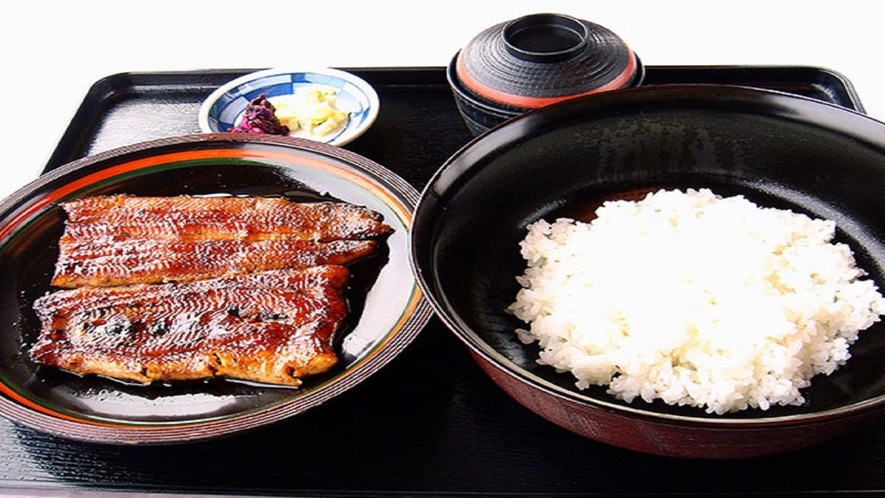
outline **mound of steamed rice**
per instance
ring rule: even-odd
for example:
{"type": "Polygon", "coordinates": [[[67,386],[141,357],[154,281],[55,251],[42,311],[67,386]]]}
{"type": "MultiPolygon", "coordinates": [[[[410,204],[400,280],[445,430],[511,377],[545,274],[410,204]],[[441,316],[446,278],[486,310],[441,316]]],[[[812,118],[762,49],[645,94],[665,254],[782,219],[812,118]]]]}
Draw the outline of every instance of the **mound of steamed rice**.
{"type": "Polygon", "coordinates": [[[508,310],[531,327],[516,331],[525,343],[537,341],[541,349],[539,362],[573,374],[581,390],[593,385],[607,385],[609,394],[631,403],[635,399],[698,407],[717,414],[776,405],[800,405],[805,401],[800,390],[808,386],[815,375],[832,373],[849,359],[849,346],[885,312],[885,301],[872,281],[861,279],[866,274],[856,266],[852,252],[845,244],[833,243],[836,223],[778,209],[758,207],[741,196],[723,198],[704,188],[698,191],[661,190],[640,201],[614,201],[603,204],[589,224],[568,219],[532,223],[520,249],[529,266],[518,279],[522,288],[508,310]]]}

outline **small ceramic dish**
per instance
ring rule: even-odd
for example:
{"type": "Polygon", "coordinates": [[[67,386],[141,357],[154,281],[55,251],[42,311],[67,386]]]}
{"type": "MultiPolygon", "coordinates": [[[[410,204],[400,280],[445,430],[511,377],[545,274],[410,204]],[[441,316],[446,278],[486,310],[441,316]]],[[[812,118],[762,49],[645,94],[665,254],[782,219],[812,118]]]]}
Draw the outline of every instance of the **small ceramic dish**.
{"type": "Polygon", "coordinates": [[[345,145],[360,136],[374,123],[379,111],[379,100],[376,92],[367,82],[349,72],[328,68],[317,68],[301,70],[268,69],[247,74],[233,80],[215,90],[203,103],[198,114],[199,126],[204,133],[228,132],[239,123],[248,104],[262,94],[273,104],[278,105],[281,99],[298,98],[311,91],[330,92],[335,100],[329,106],[348,115],[341,124],[322,134],[293,128],[288,135],[338,146],[345,145]]]}

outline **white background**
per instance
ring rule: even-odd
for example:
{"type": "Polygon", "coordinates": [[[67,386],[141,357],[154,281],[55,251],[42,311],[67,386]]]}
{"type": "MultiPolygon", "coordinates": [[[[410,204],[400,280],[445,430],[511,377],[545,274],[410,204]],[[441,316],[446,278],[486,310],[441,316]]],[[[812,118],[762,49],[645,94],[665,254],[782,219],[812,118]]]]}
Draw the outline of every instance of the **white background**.
{"type": "Polygon", "coordinates": [[[724,2],[689,0],[604,2],[588,0],[500,1],[441,0],[437,2],[296,0],[253,2],[166,0],[142,2],[81,0],[73,2],[11,0],[0,4],[0,92],[3,108],[0,129],[2,140],[0,200],[38,176],[90,86],[99,79],[119,72],[312,66],[355,67],[442,66],[474,35],[494,24],[531,13],[552,12],[568,14],[603,25],[621,36],[647,65],[809,65],[837,71],[851,81],[870,117],[885,121],[885,85],[881,56],[883,19],[877,14],[877,2],[846,0],[836,2],[759,0],[724,2]]]}

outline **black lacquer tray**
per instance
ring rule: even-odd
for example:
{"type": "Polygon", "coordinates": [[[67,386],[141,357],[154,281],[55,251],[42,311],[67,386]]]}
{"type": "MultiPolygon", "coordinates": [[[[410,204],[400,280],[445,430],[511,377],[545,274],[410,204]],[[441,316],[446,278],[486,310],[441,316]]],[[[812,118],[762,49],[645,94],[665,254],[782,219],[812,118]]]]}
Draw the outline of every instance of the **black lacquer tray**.
{"type": "MultiPolygon", "coordinates": [[[[546,422],[503,394],[478,368],[463,346],[434,318],[412,344],[381,371],[352,390],[308,412],[264,428],[219,440],[168,446],[127,446],[78,443],[46,435],[0,419],[0,489],[23,492],[144,492],[201,495],[299,496],[456,495],[737,495],[860,495],[885,491],[885,421],[820,446],[767,458],[727,461],[690,461],[636,454],[587,440],[546,422]]],[[[193,72],[129,73],[110,76],[94,84],[47,164],[46,171],[77,158],[140,141],[199,132],[195,115],[201,102],[216,87],[249,70],[214,70],[193,72]]],[[[373,128],[346,147],[392,170],[421,190],[434,171],[472,137],[459,117],[442,68],[349,69],[376,87],[381,100],[381,112],[373,128]]],[[[799,94],[864,112],[850,82],[836,72],[814,67],[648,67],[644,84],[713,83],[749,85],[799,94]]]]}

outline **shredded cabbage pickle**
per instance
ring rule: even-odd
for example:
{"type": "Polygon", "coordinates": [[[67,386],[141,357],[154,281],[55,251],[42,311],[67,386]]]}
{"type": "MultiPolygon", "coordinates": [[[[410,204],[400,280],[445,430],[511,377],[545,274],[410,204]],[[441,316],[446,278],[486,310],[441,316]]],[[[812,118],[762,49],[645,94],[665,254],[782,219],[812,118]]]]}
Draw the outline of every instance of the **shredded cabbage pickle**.
{"type": "Polygon", "coordinates": [[[316,136],[324,136],[346,123],[350,114],[335,107],[337,99],[337,91],[332,89],[312,89],[304,91],[299,91],[292,95],[275,97],[270,99],[276,110],[276,117],[293,131],[301,130],[316,136]]]}

